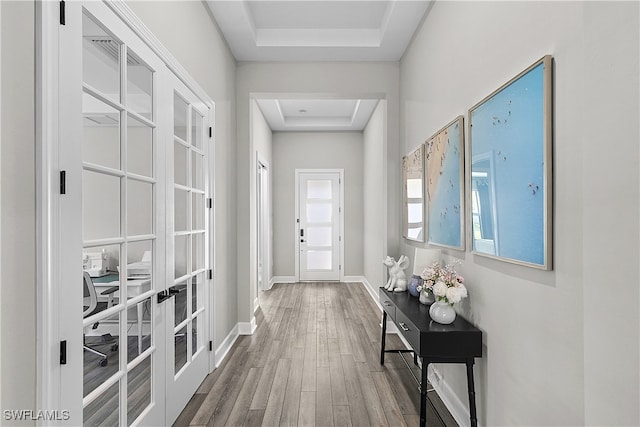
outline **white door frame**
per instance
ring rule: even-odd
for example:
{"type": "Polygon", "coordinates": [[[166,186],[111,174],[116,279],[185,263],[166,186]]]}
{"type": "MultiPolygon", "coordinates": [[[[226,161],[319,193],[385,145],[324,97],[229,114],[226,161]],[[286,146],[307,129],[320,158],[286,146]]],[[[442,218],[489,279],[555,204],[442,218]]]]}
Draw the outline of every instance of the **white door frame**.
{"type": "Polygon", "coordinates": [[[339,173],[339,187],[340,191],[339,210],[339,225],[340,229],[339,233],[340,237],[339,242],[339,263],[339,278],[340,282],[344,282],[344,240],[344,169],[299,169],[295,168],[295,187],[294,218],[296,218],[295,225],[295,278],[296,282],[300,282],[300,225],[298,208],[300,202],[299,198],[300,182],[299,178],[301,173],[339,173]]]}
{"type": "MultiPolygon", "coordinates": [[[[271,223],[271,197],[270,186],[271,176],[269,163],[263,158],[259,152],[256,152],[256,237],[257,241],[256,248],[256,285],[259,291],[269,289],[271,277],[272,254],[271,223]],[[259,263],[261,250],[262,252],[262,287],[258,286],[259,263]],[[265,171],[266,177],[266,183],[261,180],[260,172],[261,168],[265,171]],[[262,236],[259,235],[262,230],[262,236]]],[[[254,312],[258,306],[258,292],[254,302],[254,312]]]]}
{"type": "MultiPolygon", "coordinates": [[[[60,201],[56,193],[59,186],[60,155],[59,144],[59,118],[58,104],[62,101],[59,96],[59,34],[64,28],[60,23],[60,2],[42,1],[35,4],[36,21],[36,177],[36,329],[37,352],[36,357],[36,407],[49,410],[59,410],[82,411],[82,405],[69,405],[60,394],[64,366],[60,365],[60,332],[58,319],[61,258],[57,250],[61,243],[60,228],[60,201]]],[[[172,72],[196,94],[198,98],[208,106],[210,123],[214,123],[215,103],[202,88],[187,72],[133,12],[124,0],[109,0],[106,4],[165,64],[172,72]]],[[[209,302],[210,319],[209,324],[212,340],[214,328],[213,310],[214,302],[215,258],[212,253],[208,262],[214,272],[214,279],[210,282],[209,302]]],[[[209,359],[209,373],[216,368],[215,352],[211,351],[209,359]]],[[[214,242],[215,217],[211,208],[211,226],[210,241],[214,242]]],[[[214,165],[213,147],[211,149],[209,168],[214,165]]],[[[211,187],[210,196],[214,197],[213,186],[214,182],[211,176],[210,183],[211,187]]],[[[51,425],[52,421],[47,421],[47,425],[51,425]]]]}

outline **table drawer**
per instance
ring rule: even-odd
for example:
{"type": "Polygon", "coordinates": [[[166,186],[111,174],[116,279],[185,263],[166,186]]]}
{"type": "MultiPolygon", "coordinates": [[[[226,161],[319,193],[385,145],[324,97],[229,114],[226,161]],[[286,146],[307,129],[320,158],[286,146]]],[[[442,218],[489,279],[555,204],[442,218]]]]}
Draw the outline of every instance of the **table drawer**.
{"type": "Polygon", "coordinates": [[[388,316],[392,318],[391,319],[395,320],[396,318],[396,308],[395,304],[391,301],[389,297],[384,294],[384,292],[382,292],[380,296],[380,302],[384,311],[387,312],[388,316]]]}
{"type": "Polygon", "coordinates": [[[399,309],[396,313],[396,317],[395,322],[400,332],[405,338],[409,343],[414,350],[419,351],[420,349],[420,331],[399,309]]]}

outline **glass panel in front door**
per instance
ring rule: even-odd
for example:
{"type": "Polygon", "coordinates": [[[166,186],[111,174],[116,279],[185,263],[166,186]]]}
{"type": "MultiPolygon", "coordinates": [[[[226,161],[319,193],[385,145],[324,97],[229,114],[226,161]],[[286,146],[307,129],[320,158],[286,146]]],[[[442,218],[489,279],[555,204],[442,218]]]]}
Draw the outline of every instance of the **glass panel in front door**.
{"type": "Polygon", "coordinates": [[[309,173],[301,173],[299,180],[300,190],[300,204],[299,208],[301,223],[300,250],[300,280],[339,280],[339,173],[309,173]]]}

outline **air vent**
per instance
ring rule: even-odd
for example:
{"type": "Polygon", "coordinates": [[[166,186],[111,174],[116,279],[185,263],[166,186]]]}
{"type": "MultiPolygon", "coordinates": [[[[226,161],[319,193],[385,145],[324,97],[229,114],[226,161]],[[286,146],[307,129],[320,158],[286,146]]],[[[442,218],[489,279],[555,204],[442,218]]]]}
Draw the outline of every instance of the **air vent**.
{"type": "MultiPolygon", "coordinates": [[[[117,41],[112,38],[108,36],[88,36],[84,38],[98,50],[117,61],[119,56],[120,45],[117,41]]],[[[140,65],[139,60],[134,56],[129,53],[127,56],[127,61],[128,65],[134,65],[132,66],[140,65]]]]}

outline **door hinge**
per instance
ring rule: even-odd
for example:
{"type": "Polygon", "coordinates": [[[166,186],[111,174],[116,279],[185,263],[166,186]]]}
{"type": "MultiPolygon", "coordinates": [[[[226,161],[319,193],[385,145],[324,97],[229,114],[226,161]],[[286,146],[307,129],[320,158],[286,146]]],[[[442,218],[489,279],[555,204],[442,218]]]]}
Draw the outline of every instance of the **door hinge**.
{"type": "Polygon", "coordinates": [[[208,272],[208,279],[211,280],[213,279],[213,273],[212,269],[209,269],[208,272]]]}
{"type": "Polygon", "coordinates": [[[61,172],[60,170],[60,194],[66,194],[66,171],[62,170],[61,172]]]}
{"type": "Polygon", "coordinates": [[[212,138],[212,127],[209,127],[209,138],[212,138]]]}
{"type": "Polygon", "coordinates": [[[212,341],[209,341],[209,351],[213,351],[213,345],[212,341]]]}
{"type": "Polygon", "coordinates": [[[60,340],[60,364],[62,365],[66,365],[67,363],[67,342],[66,340],[62,340],[61,342],[60,340]]]}
{"type": "Polygon", "coordinates": [[[212,207],[212,198],[208,198],[207,201],[207,208],[211,209],[212,207]]]}
{"type": "Polygon", "coordinates": [[[59,16],[60,21],[60,25],[66,25],[66,19],[65,6],[65,2],[66,1],[62,0],[59,2],[60,8],[60,18],[59,16]]]}
{"type": "Polygon", "coordinates": [[[339,265],[339,270],[341,270],[341,265],[339,265]]]}
{"type": "Polygon", "coordinates": [[[339,236],[339,241],[341,241],[341,236],[339,236]]]}

